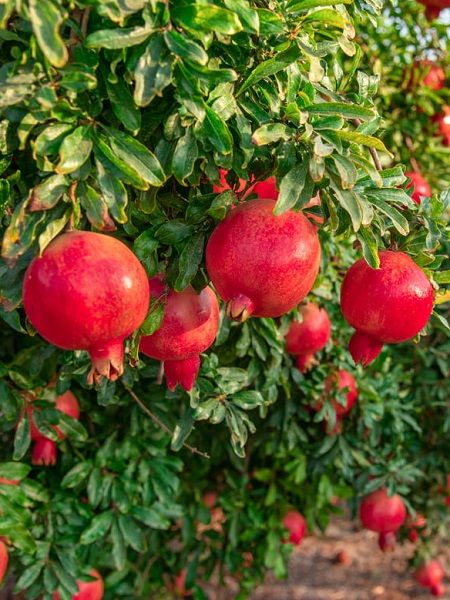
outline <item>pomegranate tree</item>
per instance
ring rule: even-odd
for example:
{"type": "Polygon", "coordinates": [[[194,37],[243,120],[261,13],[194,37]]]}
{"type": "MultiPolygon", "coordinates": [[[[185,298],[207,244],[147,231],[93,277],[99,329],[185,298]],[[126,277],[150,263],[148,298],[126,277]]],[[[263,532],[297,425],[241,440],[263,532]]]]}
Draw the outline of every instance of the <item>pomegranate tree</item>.
{"type": "Polygon", "coordinates": [[[379,255],[380,259],[380,269],[371,268],[364,259],[358,260],[349,270],[344,279],[341,290],[341,309],[344,317],[356,330],[349,344],[349,350],[355,362],[366,366],[378,356],[385,343],[400,343],[416,336],[427,323],[433,309],[434,293],[430,282],[424,273],[406,253],[393,251],[381,251],[379,255]]]}
{"type": "Polygon", "coordinates": [[[232,319],[243,321],[250,316],[263,317],[277,317],[294,308],[307,294],[311,289],[318,273],[320,261],[320,245],[315,228],[302,214],[289,210],[278,216],[273,214],[275,202],[269,199],[258,199],[246,202],[231,210],[226,217],[214,230],[208,242],[206,250],[206,264],[209,275],[220,296],[227,302],[227,313],[232,319]]]}
{"type": "Polygon", "coordinates": [[[304,372],[311,367],[314,359],[314,354],[320,350],[328,343],[331,333],[331,323],[327,312],[324,308],[320,308],[315,304],[310,302],[300,308],[301,321],[293,321],[286,335],[286,350],[291,354],[297,355],[297,365],[300,371],[304,372]]]}
{"type": "Polygon", "coordinates": [[[283,524],[285,528],[289,531],[289,535],[287,541],[296,546],[300,545],[307,531],[307,526],[306,521],[302,514],[295,510],[289,510],[285,515],[283,520],[283,524]]]}
{"type": "Polygon", "coordinates": [[[411,196],[413,200],[416,204],[420,204],[423,197],[431,197],[432,193],[431,187],[426,180],[420,173],[416,172],[405,172],[405,176],[411,180],[407,183],[406,189],[412,189],[413,191],[411,196]]]}
{"type": "Polygon", "coordinates": [[[198,294],[190,285],[181,292],[176,292],[168,288],[162,275],[158,275],[150,280],[151,295],[164,301],[164,316],[161,325],[157,331],[151,335],[142,337],[140,344],[140,351],[150,357],[163,362],[167,386],[171,391],[179,384],[187,391],[191,390],[195,382],[200,366],[200,354],[212,345],[216,337],[219,324],[219,309],[217,299],[211,288],[206,287],[198,294]]]}
{"type": "Polygon", "coordinates": [[[146,316],[149,303],[149,286],[145,271],[134,254],[120,241],[107,235],[83,231],[73,231],[59,236],[50,243],[41,255],[33,259],[25,275],[23,290],[23,302],[28,319],[43,338],[57,347],[68,350],[87,350],[91,356],[92,368],[88,376],[89,383],[99,380],[103,376],[114,381],[123,373],[124,340],[141,325],[146,316]]]}
{"type": "MultiPolygon", "coordinates": [[[[78,587],[78,593],[72,596],[72,600],[102,600],[104,593],[104,585],[103,580],[98,570],[92,569],[89,575],[95,579],[88,581],[83,581],[81,580],[77,581],[78,587]]],[[[60,600],[61,598],[60,593],[56,592],[53,595],[54,600],[60,600]]]]}

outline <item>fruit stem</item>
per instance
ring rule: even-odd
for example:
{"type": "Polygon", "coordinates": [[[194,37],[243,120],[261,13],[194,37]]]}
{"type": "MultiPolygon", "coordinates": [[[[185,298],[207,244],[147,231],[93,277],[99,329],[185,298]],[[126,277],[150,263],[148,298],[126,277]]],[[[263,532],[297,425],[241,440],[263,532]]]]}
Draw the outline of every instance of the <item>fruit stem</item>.
{"type": "Polygon", "coordinates": [[[89,352],[92,362],[92,367],[88,375],[87,380],[88,384],[98,384],[103,376],[112,381],[117,380],[123,374],[124,368],[124,355],[123,338],[119,338],[108,342],[100,346],[90,348],[89,352]]]}

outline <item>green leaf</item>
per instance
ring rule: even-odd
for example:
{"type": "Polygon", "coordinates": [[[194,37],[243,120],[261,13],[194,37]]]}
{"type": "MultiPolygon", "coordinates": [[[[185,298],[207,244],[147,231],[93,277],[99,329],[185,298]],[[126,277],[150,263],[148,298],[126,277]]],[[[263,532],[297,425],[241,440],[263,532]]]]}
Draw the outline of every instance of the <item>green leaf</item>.
{"type": "Polygon", "coordinates": [[[133,516],[147,526],[155,529],[159,529],[164,530],[170,528],[170,522],[167,518],[154,508],[149,508],[137,506],[133,506],[130,512],[133,516]]]}
{"type": "Polygon", "coordinates": [[[144,107],[148,105],[157,96],[161,95],[163,90],[171,83],[172,77],[172,59],[166,49],[162,36],[158,34],[152,36],[145,50],[137,62],[134,74],[135,81],[134,100],[137,106],[144,107]]]}
{"type": "Polygon", "coordinates": [[[30,211],[47,210],[54,207],[58,202],[62,196],[68,189],[70,181],[65,175],[54,175],[47,178],[41,183],[34,187],[31,194],[30,206],[30,211]]]}
{"type": "Polygon", "coordinates": [[[74,440],[82,442],[88,440],[88,435],[86,430],[83,426],[79,421],[60,411],[57,411],[61,413],[58,420],[58,428],[68,437],[74,440]]]}
{"type": "Polygon", "coordinates": [[[374,148],[381,151],[386,153],[392,158],[394,157],[387,149],[382,141],[377,138],[359,133],[355,131],[346,131],[340,130],[335,132],[339,138],[356,144],[374,148]]]}
{"type": "Polygon", "coordinates": [[[195,423],[195,413],[191,408],[185,412],[180,420],[175,427],[172,438],[171,443],[171,447],[173,451],[178,451],[182,448],[184,443],[191,433],[195,423]]]}
{"type": "Polygon", "coordinates": [[[25,590],[31,586],[35,582],[39,576],[43,568],[45,563],[42,561],[38,561],[33,564],[24,571],[21,575],[16,584],[17,588],[20,590],[25,590]]]}
{"type": "Polygon", "coordinates": [[[81,204],[86,211],[86,215],[92,226],[100,231],[111,231],[115,230],[115,226],[109,214],[107,205],[103,197],[92,187],[83,182],[78,185],[77,193],[81,204]]]}
{"type": "Polygon", "coordinates": [[[101,470],[97,467],[92,470],[90,474],[87,486],[87,490],[89,502],[93,508],[97,508],[102,499],[103,495],[103,476],[101,470]]]}
{"type": "Polygon", "coordinates": [[[126,563],[127,555],[126,549],[125,542],[123,535],[119,528],[117,520],[115,520],[112,526],[111,532],[112,548],[112,555],[115,567],[119,571],[123,570],[126,563]]]}
{"type": "Polygon", "coordinates": [[[262,79],[265,79],[285,69],[300,57],[300,50],[297,45],[292,45],[287,49],[279,53],[272,58],[257,65],[243,84],[237,93],[238,95],[247,89],[253,86],[262,79]]]}
{"type": "Polygon", "coordinates": [[[118,523],[125,540],[132,548],[138,552],[144,552],[146,545],[144,536],[142,530],[131,517],[123,515],[119,515],[118,519],[118,523]]]}
{"type": "Polygon", "coordinates": [[[210,4],[183,6],[176,4],[171,10],[172,17],[178,24],[185,28],[197,31],[199,30],[207,32],[215,32],[228,35],[232,35],[241,31],[243,27],[237,15],[229,10],[210,4]]]}
{"type": "Polygon", "coordinates": [[[181,184],[186,186],[185,179],[191,175],[194,169],[195,163],[198,157],[198,147],[197,142],[191,127],[188,127],[184,135],[178,139],[172,158],[172,173],[181,184]]]}
{"type": "Polygon", "coordinates": [[[174,54],[183,59],[192,61],[202,65],[206,65],[208,61],[208,55],[200,45],[174,30],[164,32],[164,39],[170,51],[174,54]]]}
{"type": "Polygon", "coordinates": [[[363,211],[359,200],[360,196],[353,191],[342,190],[332,182],[331,186],[337,199],[346,212],[348,213],[351,219],[354,231],[357,232],[361,226],[363,221],[363,211]]]}
{"type": "Polygon", "coordinates": [[[91,137],[91,126],[83,125],[74,130],[74,132],[66,136],[62,142],[59,151],[60,160],[55,169],[58,174],[66,174],[71,173],[80,168],[88,159],[91,153],[93,144],[91,137]]]}
{"type": "Polygon", "coordinates": [[[47,59],[54,67],[63,67],[66,63],[68,59],[68,51],[60,35],[60,28],[63,22],[63,17],[55,4],[50,0],[29,0],[29,10],[32,27],[40,48],[47,59]]]}
{"type": "Polygon", "coordinates": [[[203,252],[205,240],[205,237],[203,233],[197,233],[191,237],[185,245],[180,255],[178,266],[179,270],[179,274],[175,282],[175,291],[181,291],[188,285],[189,285],[197,273],[203,257],[203,252]]]}
{"type": "Polygon", "coordinates": [[[28,418],[23,417],[19,422],[17,426],[15,435],[14,440],[14,445],[13,460],[21,460],[26,453],[30,445],[31,438],[30,437],[30,424],[28,418]]]}
{"type": "Polygon", "coordinates": [[[106,170],[102,162],[96,159],[97,174],[97,178],[101,193],[113,218],[119,223],[127,223],[127,218],[126,209],[128,201],[128,197],[126,189],[120,180],[113,175],[109,170],[106,170]]]}
{"type": "Polygon", "coordinates": [[[352,189],[355,185],[357,178],[358,172],[352,161],[338,154],[333,154],[332,158],[333,158],[335,164],[338,171],[343,189],[352,189]]]}
{"type": "Polygon", "coordinates": [[[135,134],[138,132],[141,126],[141,114],[134,102],[133,97],[126,82],[123,79],[119,78],[117,82],[113,84],[106,78],[106,88],[113,112],[126,129],[135,134]]]}
{"type": "Polygon", "coordinates": [[[0,464],[0,477],[12,480],[20,480],[25,478],[29,473],[31,469],[30,465],[22,463],[16,462],[5,462],[0,464]]]}
{"type": "Polygon", "coordinates": [[[260,405],[264,404],[264,399],[262,395],[259,391],[253,390],[249,390],[243,391],[237,393],[232,396],[232,402],[240,408],[247,410],[253,409],[260,405]]]}
{"type": "Polygon", "coordinates": [[[149,185],[140,175],[138,171],[123,160],[112,150],[106,137],[102,136],[97,136],[94,150],[96,158],[100,161],[104,168],[117,178],[139,189],[144,190],[148,189],[149,185]]]}
{"type": "Polygon", "coordinates": [[[113,512],[109,511],[106,511],[93,518],[90,524],[83,532],[80,538],[80,544],[85,545],[90,545],[104,537],[111,527],[113,520],[113,512]]]}
{"type": "Polygon", "coordinates": [[[227,155],[227,154],[231,154],[233,146],[233,140],[227,125],[212,109],[205,105],[205,117],[202,123],[202,128],[203,132],[217,152],[227,155]]]}
{"type": "Polygon", "coordinates": [[[289,140],[290,136],[288,132],[288,128],[286,125],[279,123],[269,123],[263,125],[255,130],[252,136],[252,142],[257,146],[261,146],[269,144],[276,142],[280,140],[289,140]]]}
{"type": "Polygon", "coordinates": [[[304,22],[312,21],[316,21],[330,25],[342,29],[346,27],[347,22],[343,15],[336,10],[328,9],[323,9],[310,13],[305,17],[304,22]]]}
{"type": "Polygon", "coordinates": [[[193,234],[193,227],[179,220],[174,219],[163,224],[155,231],[154,235],[157,240],[163,244],[172,245],[177,244],[193,234]]]}
{"type": "Polygon", "coordinates": [[[364,258],[371,267],[375,269],[378,269],[380,265],[380,261],[377,242],[376,238],[370,228],[363,227],[358,231],[357,237],[361,244],[364,258]]]}
{"type": "Polygon", "coordinates": [[[308,201],[306,198],[304,203],[299,205],[299,202],[302,197],[302,193],[305,187],[306,179],[308,171],[308,161],[304,160],[303,162],[296,165],[281,179],[280,188],[278,199],[274,210],[274,214],[279,215],[295,206],[299,208],[308,201]]]}
{"type": "Polygon", "coordinates": [[[89,48],[95,48],[118,49],[126,48],[137,45],[143,42],[152,34],[153,30],[147,26],[143,27],[135,27],[98,30],[88,35],[85,41],[85,45],[89,48]]]}
{"type": "Polygon", "coordinates": [[[39,250],[39,254],[43,254],[42,253],[50,242],[61,232],[69,221],[71,214],[71,210],[69,207],[61,217],[54,219],[50,220],[47,224],[43,232],[39,235],[38,242],[39,250]]]}
{"type": "Polygon", "coordinates": [[[259,33],[259,18],[258,11],[250,6],[248,0],[223,0],[226,7],[238,15],[239,19],[243,25],[244,31],[258,35],[259,33]]]}
{"type": "Polygon", "coordinates": [[[61,482],[61,487],[66,488],[74,488],[86,479],[90,473],[92,469],[93,465],[91,460],[87,460],[77,464],[71,469],[65,475],[61,482]]]}
{"type": "Polygon", "coordinates": [[[152,295],[150,304],[150,308],[146,318],[141,326],[139,330],[143,336],[149,336],[159,329],[162,323],[164,316],[164,303],[157,299],[155,300],[152,295]]]}
{"type": "Polygon", "coordinates": [[[305,12],[313,8],[325,6],[334,6],[339,3],[340,4],[350,4],[353,0],[341,0],[337,3],[336,1],[332,0],[291,0],[288,4],[288,11],[292,13],[305,12]]]}
{"type": "Polygon", "coordinates": [[[377,198],[374,194],[369,197],[369,201],[373,204],[383,213],[388,216],[394,226],[401,235],[407,235],[409,232],[409,224],[407,219],[395,208],[391,206],[383,200],[381,198],[377,198]]]}
{"type": "MultiPolygon", "coordinates": [[[[363,120],[372,118],[376,115],[372,110],[361,106],[339,102],[323,102],[303,107],[302,110],[312,115],[329,116],[327,115],[341,116],[347,119],[353,119],[358,118],[363,120]]],[[[355,132],[348,132],[336,131],[336,134],[347,133],[358,135],[362,135],[355,132]]],[[[362,136],[366,138],[371,136],[362,136]]],[[[343,139],[349,139],[344,137],[343,137],[343,139]]]]}

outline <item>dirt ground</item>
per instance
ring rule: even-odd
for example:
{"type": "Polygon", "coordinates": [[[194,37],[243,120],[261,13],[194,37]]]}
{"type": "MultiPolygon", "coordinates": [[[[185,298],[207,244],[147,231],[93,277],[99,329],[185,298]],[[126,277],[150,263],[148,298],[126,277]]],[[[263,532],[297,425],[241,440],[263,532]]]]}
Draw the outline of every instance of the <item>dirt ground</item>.
{"type": "MultiPolygon", "coordinates": [[[[264,586],[256,590],[250,600],[387,600],[432,599],[431,593],[418,586],[406,568],[407,561],[413,552],[413,544],[409,543],[404,546],[399,546],[393,554],[383,554],[378,548],[376,534],[358,528],[346,520],[338,520],[328,528],[326,537],[307,537],[292,557],[288,580],[280,582],[269,576],[264,586]],[[341,550],[346,550],[351,561],[349,565],[337,564],[334,559],[341,550]]],[[[449,573],[449,552],[439,557],[449,573]]],[[[450,600],[450,582],[447,577],[447,592],[441,599],[450,600]]]]}

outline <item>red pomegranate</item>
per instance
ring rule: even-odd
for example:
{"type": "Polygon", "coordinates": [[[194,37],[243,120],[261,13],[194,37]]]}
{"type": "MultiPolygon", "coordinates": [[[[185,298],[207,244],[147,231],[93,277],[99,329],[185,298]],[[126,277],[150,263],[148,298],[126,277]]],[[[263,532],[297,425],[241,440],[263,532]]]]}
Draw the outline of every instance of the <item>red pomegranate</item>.
{"type": "Polygon", "coordinates": [[[4,578],[8,567],[9,557],[7,547],[3,540],[0,540],[0,585],[4,578]]]}
{"type": "Polygon", "coordinates": [[[441,10],[445,9],[450,7],[450,0],[417,0],[421,3],[426,7],[425,14],[428,19],[433,20],[439,18],[441,10]]]}
{"type": "Polygon", "coordinates": [[[44,437],[34,442],[32,449],[32,464],[38,466],[52,466],[56,464],[57,458],[57,448],[56,443],[51,440],[44,437]]]}
{"type": "Polygon", "coordinates": [[[154,334],[141,338],[140,349],[145,355],[164,362],[164,370],[168,388],[173,391],[178,383],[187,391],[191,390],[195,382],[200,366],[200,358],[199,354],[211,346],[217,334],[219,323],[219,309],[217,299],[213,291],[208,286],[198,294],[190,285],[181,292],[176,292],[168,288],[165,283],[162,274],[150,279],[151,294],[162,299],[165,305],[164,317],[160,327],[154,334]]]}
{"type": "Polygon", "coordinates": [[[386,488],[382,488],[369,494],[362,500],[359,513],[361,522],[365,528],[380,533],[388,533],[397,531],[405,521],[406,515],[406,509],[402,500],[399,495],[388,496],[386,488]]]}
{"type": "Polygon", "coordinates": [[[439,561],[437,560],[431,560],[421,565],[416,571],[415,574],[415,578],[418,583],[423,586],[430,588],[436,586],[440,584],[444,576],[444,571],[439,561]]]}
{"type": "Polygon", "coordinates": [[[387,532],[385,533],[380,533],[378,539],[378,544],[381,551],[385,553],[392,552],[395,550],[396,542],[396,536],[395,532],[387,532]]]}
{"type": "MultiPolygon", "coordinates": [[[[300,308],[301,317],[301,321],[293,321],[286,335],[286,349],[290,354],[299,355],[306,357],[310,357],[316,352],[320,350],[326,345],[330,338],[331,332],[331,323],[327,312],[324,308],[320,308],[315,304],[310,302],[300,308]]],[[[309,363],[305,360],[305,366],[309,363]]]]}
{"type": "MultiPolygon", "coordinates": [[[[345,370],[339,370],[338,372],[332,375],[328,376],[325,382],[325,391],[328,397],[337,390],[348,390],[346,394],[346,404],[344,406],[334,399],[332,401],[337,417],[341,417],[349,413],[356,401],[359,395],[355,379],[352,374],[345,370]]],[[[320,403],[316,405],[315,409],[319,411],[322,407],[322,404],[320,403]]]]}
{"type": "Polygon", "coordinates": [[[144,269],[134,254],[120,241],[110,236],[91,232],[75,231],[60,235],[49,244],[41,256],[34,258],[29,266],[24,279],[23,298],[26,314],[32,324],[44,339],[58,347],[68,350],[87,350],[90,354],[93,366],[88,378],[90,384],[103,376],[115,380],[123,373],[123,340],[140,326],[146,317],[149,303],[149,291],[148,280],[144,269]]]}
{"type": "Polygon", "coordinates": [[[269,199],[257,199],[246,202],[231,210],[226,217],[214,230],[208,242],[206,250],[206,264],[209,275],[219,294],[227,303],[227,314],[233,319],[242,321],[252,315],[259,317],[277,317],[291,310],[303,299],[313,286],[319,269],[320,259],[320,245],[316,230],[303,214],[289,210],[277,217],[273,213],[275,202],[269,199]]]}
{"type": "MultiPolygon", "coordinates": [[[[72,600],[102,600],[104,593],[104,585],[102,577],[96,569],[91,569],[90,575],[96,579],[89,581],[77,581],[78,585],[78,594],[72,596],[72,600]]],[[[53,595],[54,600],[60,600],[60,594],[56,591],[53,595]]]]}
{"type": "Polygon", "coordinates": [[[423,84],[426,86],[435,91],[437,91],[443,88],[445,84],[446,78],[445,71],[441,67],[431,60],[425,59],[426,60],[421,60],[416,63],[420,69],[424,71],[423,84]]]}
{"type": "Polygon", "coordinates": [[[345,318],[356,330],[349,347],[352,356],[356,363],[367,365],[377,357],[385,343],[399,343],[412,338],[426,325],[433,309],[434,293],[431,284],[424,273],[409,256],[402,252],[388,251],[380,251],[380,269],[372,269],[363,258],[359,260],[349,269],[344,279],[341,290],[341,309],[345,318]]]}
{"type": "MultiPolygon", "coordinates": [[[[55,404],[55,408],[77,420],[79,419],[80,411],[79,405],[76,396],[70,391],[68,391],[56,398],[55,404]]],[[[48,439],[38,429],[35,423],[32,415],[35,410],[40,410],[39,408],[35,408],[32,402],[28,402],[26,408],[27,413],[30,424],[30,436],[33,441],[38,441],[44,439],[48,439]]],[[[58,426],[53,426],[52,427],[58,435],[59,439],[63,440],[65,436],[58,426]]]]}
{"type": "Polygon", "coordinates": [[[252,187],[252,192],[257,194],[259,198],[264,199],[278,200],[279,192],[276,185],[276,178],[273,176],[262,181],[255,183],[252,187]]]}
{"type": "Polygon", "coordinates": [[[438,134],[443,137],[443,141],[444,145],[449,146],[450,144],[450,105],[443,105],[443,112],[439,115],[435,119],[438,125],[438,134]]]}
{"type": "Polygon", "coordinates": [[[7,485],[16,486],[19,484],[19,480],[15,480],[9,479],[2,477],[0,477],[0,485],[7,485]]]}
{"type": "Polygon", "coordinates": [[[414,172],[405,172],[405,176],[412,180],[407,184],[406,189],[413,189],[411,197],[416,204],[420,204],[423,197],[428,198],[432,196],[432,191],[430,186],[424,177],[420,173],[414,172]]]}
{"type": "MultiPolygon", "coordinates": [[[[227,182],[226,178],[228,174],[228,171],[224,169],[220,169],[219,172],[220,184],[213,184],[213,189],[214,193],[219,194],[224,192],[228,190],[232,190],[231,186],[227,182]]],[[[245,189],[247,182],[239,177],[239,185],[233,190],[237,193],[240,193],[245,189]]]]}
{"type": "Polygon", "coordinates": [[[318,363],[318,361],[313,354],[306,354],[302,355],[298,355],[296,358],[296,365],[298,369],[302,374],[310,370],[314,365],[318,363]]]}
{"type": "Polygon", "coordinates": [[[284,527],[289,530],[289,536],[286,541],[298,546],[302,541],[305,535],[307,530],[307,526],[306,521],[302,514],[295,510],[289,510],[285,515],[283,522],[284,527]]]}

